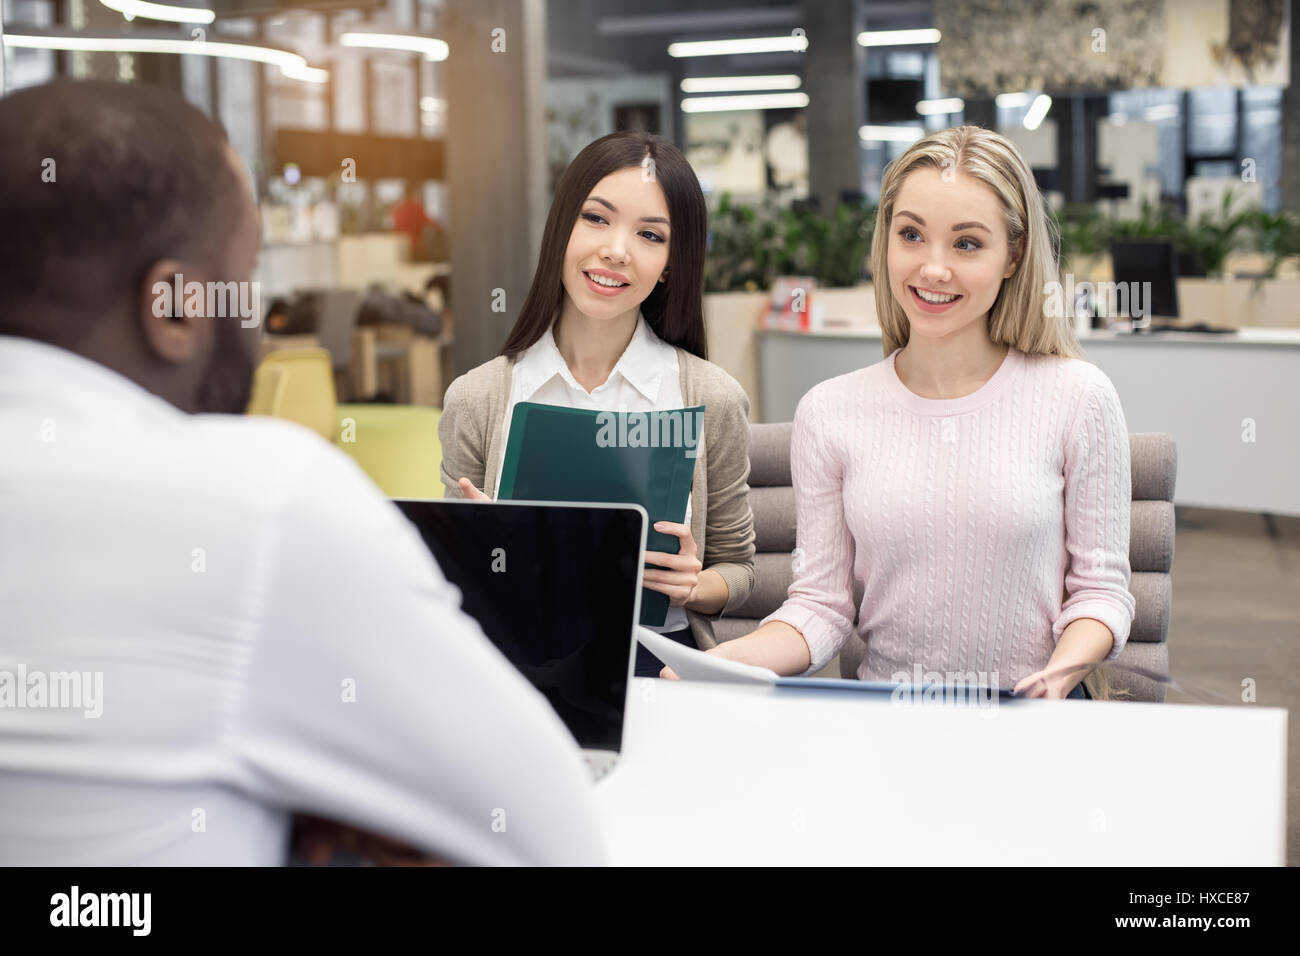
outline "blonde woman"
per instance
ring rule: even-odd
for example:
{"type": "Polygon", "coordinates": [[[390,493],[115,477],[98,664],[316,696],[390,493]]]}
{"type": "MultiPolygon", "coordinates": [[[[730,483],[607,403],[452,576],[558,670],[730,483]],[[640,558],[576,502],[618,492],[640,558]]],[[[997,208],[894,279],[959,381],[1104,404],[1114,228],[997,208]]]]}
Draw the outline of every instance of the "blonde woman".
{"type": "Polygon", "coordinates": [[[1113,385],[1099,369],[1083,360],[1070,326],[1045,307],[1046,294],[1058,279],[1049,217],[1028,166],[1009,140],[985,129],[965,125],[931,134],[913,145],[885,171],[871,259],[886,358],[875,365],[820,383],[803,398],[796,411],[791,452],[799,555],[787,601],[752,633],[711,652],[790,674],[814,673],[832,660],[854,627],[854,579],[865,588],[856,628],[867,649],[857,676],[863,679],[912,682],[917,674],[968,675],[1033,696],[1086,696],[1080,683],[1089,663],[1115,659],[1127,640],[1135,606],[1129,587],[1130,456],[1126,422],[1113,385]]]}

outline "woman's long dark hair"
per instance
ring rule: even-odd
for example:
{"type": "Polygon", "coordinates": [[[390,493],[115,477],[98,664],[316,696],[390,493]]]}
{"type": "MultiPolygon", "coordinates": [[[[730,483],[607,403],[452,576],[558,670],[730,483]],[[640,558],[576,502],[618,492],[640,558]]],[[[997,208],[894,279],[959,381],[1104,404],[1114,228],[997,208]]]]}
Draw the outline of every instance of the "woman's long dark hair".
{"type": "Polygon", "coordinates": [[[651,170],[665,197],[670,223],[668,278],[657,285],[640,306],[645,319],[660,339],[704,359],[707,354],[702,308],[703,274],[708,212],[696,175],[680,151],[668,141],[648,133],[631,131],[609,134],[589,144],[574,159],[561,178],[547,218],[537,266],[526,300],[501,352],[513,358],[538,341],[558,315],[565,295],[562,280],[564,258],[571,233],[586,199],[599,180],[624,168],[635,167],[651,170]]]}

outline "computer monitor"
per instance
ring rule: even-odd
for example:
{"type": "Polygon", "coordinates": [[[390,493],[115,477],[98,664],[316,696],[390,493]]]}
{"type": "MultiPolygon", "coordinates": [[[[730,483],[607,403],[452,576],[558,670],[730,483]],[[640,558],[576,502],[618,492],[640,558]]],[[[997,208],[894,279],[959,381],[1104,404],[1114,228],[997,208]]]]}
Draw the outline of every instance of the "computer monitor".
{"type": "Polygon", "coordinates": [[[394,503],[415,526],[448,580],[461,590],[463,610],[478,621],[487,637],[548,700],[581,746],[593,750],[620,750],[627,690],[633,667],[646,531],[645,511],[634,505],[616,505],[397,499],[394,503]]]}
{"type": "Polygon", "coordinates": [[[1111,241],[1111,250],[1114,282],[1129,290],[1130,316],[1132,312],[1134,291],[1140,296],[1147,317],[1154,316],[1178,317],[1177,281],[1178,275],[1177,253],[1172,240],[1117,239],[1111,241]]]}

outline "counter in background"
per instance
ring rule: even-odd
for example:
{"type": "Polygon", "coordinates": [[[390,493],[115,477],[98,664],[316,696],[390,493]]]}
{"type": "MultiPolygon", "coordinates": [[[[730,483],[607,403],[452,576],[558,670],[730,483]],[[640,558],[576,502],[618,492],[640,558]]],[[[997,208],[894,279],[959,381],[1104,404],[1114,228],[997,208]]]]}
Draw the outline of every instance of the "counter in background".
{"type": "MultiPolygon", "coordinates": [[[[1088,359],[1107,373],[1120,397],[1130,432],[1165,432],[1174,436],[1179,456],[1175,503],[1300,516],[1300,329],[1246,329],[1232,335],[1163,332],[1151,334],[1094,333],[1080,340],[1088,359]]],[[[830,333],[758,332],[758,378],[763,422],[790,421],[800,398],[816,383],[883,360],[880,329],[857,329],[830,333]]]]}

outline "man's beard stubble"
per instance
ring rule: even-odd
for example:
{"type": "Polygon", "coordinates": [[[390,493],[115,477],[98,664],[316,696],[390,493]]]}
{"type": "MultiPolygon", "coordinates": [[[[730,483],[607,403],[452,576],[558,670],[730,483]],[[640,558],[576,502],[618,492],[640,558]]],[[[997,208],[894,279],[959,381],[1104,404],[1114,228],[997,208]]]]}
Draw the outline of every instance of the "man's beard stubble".
{"type": "Polygon", "coordinates": [[[240,344],[240,331],[227,319],[216,319],[216,341],[211,359],[204,372],[195,396],[195,412],[200,413],[244,414],[250,398],[256,363],[240,344]]]}

